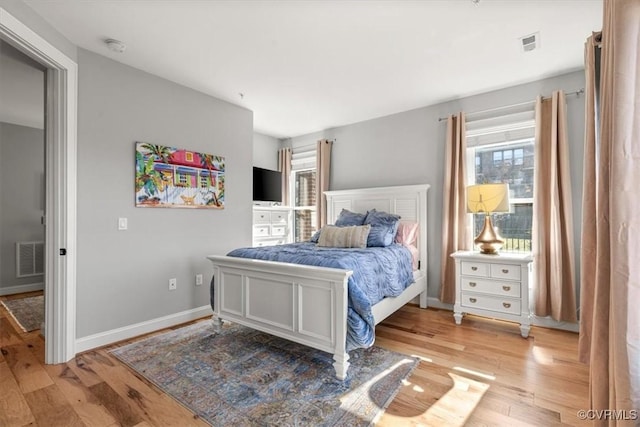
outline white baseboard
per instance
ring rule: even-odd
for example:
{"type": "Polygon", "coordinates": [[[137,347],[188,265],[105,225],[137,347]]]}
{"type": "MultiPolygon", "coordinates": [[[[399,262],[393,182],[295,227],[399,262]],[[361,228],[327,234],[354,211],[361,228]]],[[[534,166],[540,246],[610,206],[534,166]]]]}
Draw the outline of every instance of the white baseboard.
{"type": "MultiPolygon", "coordinates": [[[[427,308],[445,309],[446,310],[453,311],[453,304],[446,304],[441,302],[438,298],[432,297],[428,297],[427,300],[427,308]]],[[[410,301],[410,303],[417,305],[419,305],[419,296],[417,296],[410,301]]]]}
{"type": "Polygon", "coordinates": [[[533,315],[531,317],[531,323],[533,326],[537,326],[568,331],[579,333],[579,323],[559,322],[547,317],[544,318],[533,315]]]}
{"type": "Polygon", "coordinates": [[[76,339],[76,354],[89,350],[111,344],[119,341],[128,339],[148,333],[177,325],[207,316],[211,316],[213,312],[210,306],[206,305],[201,307],[166,316],[135,324],[76,339]]]}
{"type": "Polygon", "coordinates": [[[434,297],[428,297],[428,307],[431,308],[443,309],[446,310],[453,311],[453,304],[449,304],[441,302],[438,298],[434,297]]]}
{"type": "Polygon", "coordinates": [[[20,293],[32,292],[37,291],[44,290],[44,282],[39,282],[41,283],[37,283],[22,285],[7,287],[0,287],[0,296],[17,294],[20,293]]]}
{"type": "MultiPolygon", "coordinates": [[[[536,326],[573,332],[579,333],[579,323],[558,322],[548,317],[539,317],[532,314],[531,319],[531,325],[536,326]]],[[[435,308],[453,311],[453,304],[442,303],[438,298],[432,297],[428,297],[428,308],[435,308]]]]}
{"type": "MultiPolygon", "coordinates": [[[[213,314],[212,308],[208,305],[178,313],[112,330],[80,338],[76,340],[76,353],[79,353],[152,332],[202,318],[213,314]]],[[[579,324],[561,322],[557,322],[551,319],[532,316],[532,325],[570,331],[575,332],[579,332],[579,324]]],[[[428,307],[453,311],[453,304],[442,303],[438,298],[432,297],[428,297],[428,307]]]]}

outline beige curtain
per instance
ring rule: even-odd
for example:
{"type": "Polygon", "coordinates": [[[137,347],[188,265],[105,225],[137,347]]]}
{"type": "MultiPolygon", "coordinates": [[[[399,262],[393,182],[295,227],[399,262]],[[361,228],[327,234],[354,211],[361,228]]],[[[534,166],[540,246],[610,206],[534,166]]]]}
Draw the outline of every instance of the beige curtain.
{"type": "Polygon", "coordinates": [[[316,160],[317,164],[316,175],[316,225],[318,230],[324,225],[326,224],[326,198],[324,195],[324,191],[329,191],[330,175],[331,151],[333,142],[328,140],[319,140],[317,143],[316,160]]]}
{"type": "Polygon", "coordinates": [[[290,198],[289,183],[291,171],[291,162],[292,152],[291,148],[283,148],[278,151],[278,169],[282,174],[282,202],[284,206],[290,206],[290,198]]]}
{"type": "Polygon", "coordinates": [[[469,250],[471,231],[466,212],[466,168],[465,164],[466,150],[465,119],[464,112],[458,114],[450,116],[447,122],[447,132],[445,144],[445,172],[443,194],[443,218],[442,225],[443,229],[442,242],[441,279],[440,300],[445,303],[455,303],[455,262],[449,255],[459,250],[469,250]]]}
{"type": "MultiPolygon", "coordinates": [[[[580,331],[590,328],[590,337],[582,336],[581,351],[588,352],[590,367],[590,399],[592,409],[625,411],[640,410],[640,312],[638,305],[640,296],[640,183],[640,0],[605,0],[601,59],[599,144],[595,146],[596,169],[587,174],[592,180],[584,184],[596,186],[595,240],[587,241],[593,246],[582,250],[582,263],[595,263],[595,280],[584,282],[583,297],[593,299],[582,306],[584,322],[580,331]]],[[[637,420],[619,420],[599,420],[598,425],[637,425],[637,420]]],[[[593,225],[586,223],[583,232],[593,232],[593,225]]]]}
{"type": "MultiPolygon", "coordinates": [[[[597,140],[596,96],[598,90],[596,80],[596,49],[598,49],[600,34],[594,34],[588,38],[585,44],[585,134],[584,149],[581,239],[580,302],[580,323],[579,350],[580,360],[585,363],[589,363],[589,353],[592,339],[592,335],[595,295],[597,246],[597,183],[596,178],[598,145],[597,140]]],[[[608,308],[605,315],[608,317],[608,308]]]]}
{"type": "Polygon", "coordinates": [[[577,322],[575,295],[571,184],[570,177],[565,94],[561,91],[555,91],[550,98],[537,97],[536,106],[536,138],[534,180],[534,210],[532,232],[532,248],[534,259],[534,290],[535,314],[542,317],[551,316],[555,321],[577,322]]]}

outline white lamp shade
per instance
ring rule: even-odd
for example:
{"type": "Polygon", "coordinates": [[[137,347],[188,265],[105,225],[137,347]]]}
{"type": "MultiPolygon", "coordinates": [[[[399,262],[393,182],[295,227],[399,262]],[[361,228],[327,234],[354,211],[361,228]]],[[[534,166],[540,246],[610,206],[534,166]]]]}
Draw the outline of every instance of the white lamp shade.
{"type": "Polygon", "coordinates": [[[484,213],[503,212],[510,212],[509,199],[509,189],[508,184],[501,184],[480,184],[467,187],[467,211],[471,213],[486,212],[484,213]]]}

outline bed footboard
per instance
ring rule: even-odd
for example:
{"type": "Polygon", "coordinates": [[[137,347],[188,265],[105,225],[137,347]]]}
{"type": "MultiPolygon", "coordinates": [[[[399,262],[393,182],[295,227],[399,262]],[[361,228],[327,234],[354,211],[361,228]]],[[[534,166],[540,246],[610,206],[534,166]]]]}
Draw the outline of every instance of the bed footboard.
{"type": "Polygon", "coordinates": [[[348,279],[353,272],[349,270],[310,266],[224,256],[208,256],[213,265],[212,306],[215,316],[214,327],[221,320],[228,320],[246,326],[333,354],[336,376],[341,380],[345,379],[349,364],[346,346],[348,294],[348,279]]]}

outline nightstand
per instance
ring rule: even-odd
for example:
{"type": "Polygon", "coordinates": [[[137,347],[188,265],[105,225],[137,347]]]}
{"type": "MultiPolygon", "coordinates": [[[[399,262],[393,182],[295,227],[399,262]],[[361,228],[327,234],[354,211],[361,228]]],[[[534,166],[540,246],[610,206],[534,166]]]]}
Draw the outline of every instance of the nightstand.
{"type": "Polygon", "coordinates": [[[527,338],[529,333],[531,321],[531,315],[529,307],[529,284],[532,279],[532,254],[508,253],[500,253],[496,255],[488,255],[470,251],[460,251],[450,255],[455,259],[456,271],[456,285],[455,294],[454,317],[456,324],[461,324],[462,318],[465,313],[505,320],[519,323],[522,337],[527,338]]]}

